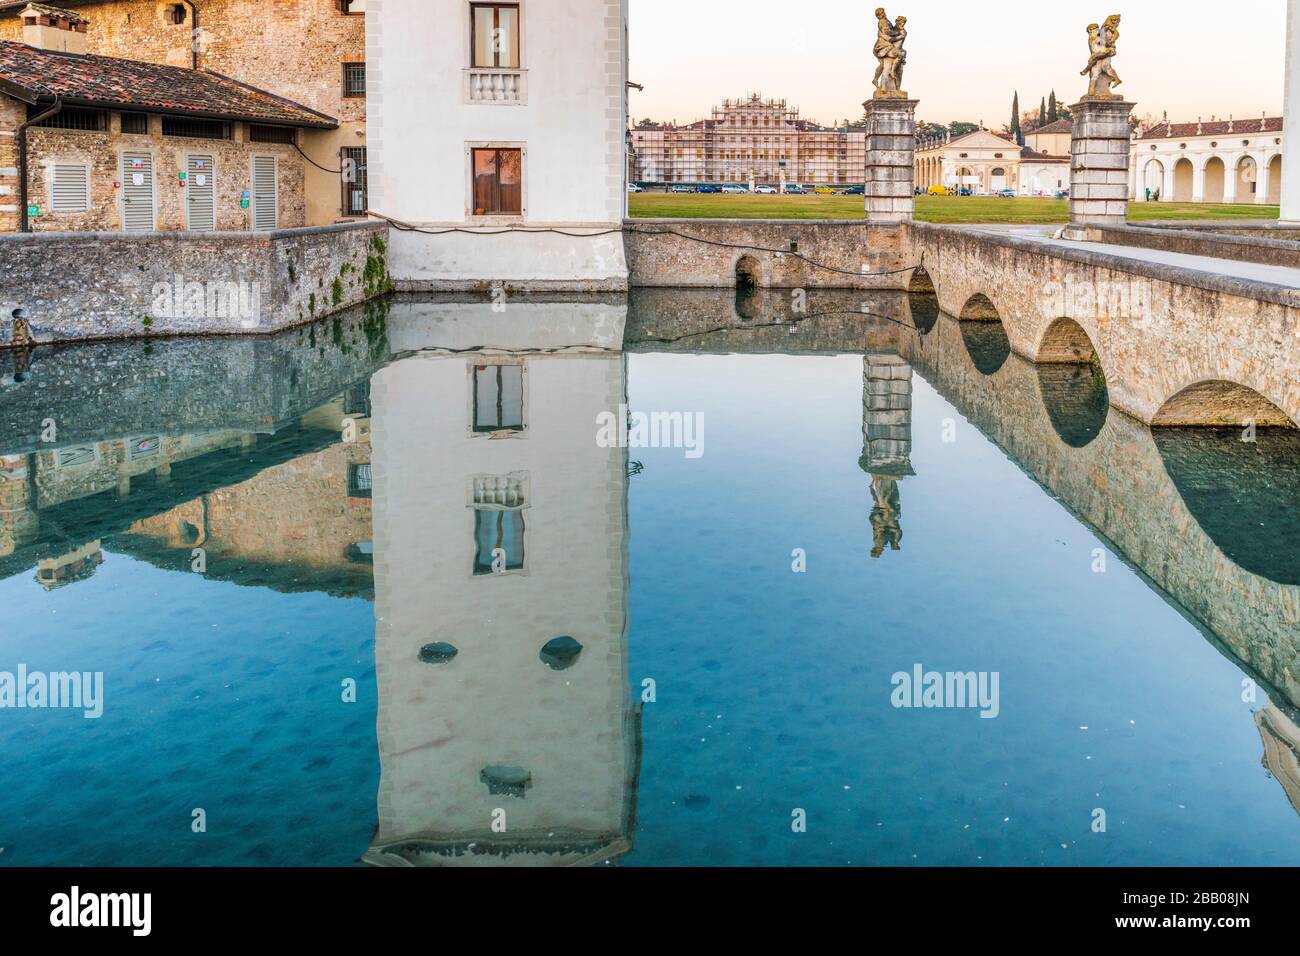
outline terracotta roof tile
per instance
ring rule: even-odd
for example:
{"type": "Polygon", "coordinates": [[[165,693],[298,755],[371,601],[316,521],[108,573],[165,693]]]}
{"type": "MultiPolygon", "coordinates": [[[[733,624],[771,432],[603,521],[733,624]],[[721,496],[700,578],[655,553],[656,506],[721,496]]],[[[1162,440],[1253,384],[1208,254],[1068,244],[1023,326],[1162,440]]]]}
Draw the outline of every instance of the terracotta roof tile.
{"type": "Polygon", "coordinates": [[[1162,123],[1155,126],[1140,136],[1141,140],[1169,138],[1188,138],[1200,135],[1215,136],[1239,135],[1244,136],[1269,132],[1280,132],[1283,127],[1283,117],[1267,117],[1269,118],[1239,119],[1231,120],[1232,130],[1229,132],[1229,120],[1199,123],[1162,123]]]}
{"type": "Polygon", "coordinates": [[[0,84],[47,103],[57,96],[70,104],[202,116],[320,128],[338,127],[335,119],[288,100],[211,72],[103,56],[57,53],[10,41],[0,41],[0,84]]]}
{"type": "Polygon", "coordinates": [[[1041,127],[1025,131],[1025,135],[1067,133],[1072,133],[1073,129],[1073,121],[1070,119],[1060,119],[1041,127]]]}

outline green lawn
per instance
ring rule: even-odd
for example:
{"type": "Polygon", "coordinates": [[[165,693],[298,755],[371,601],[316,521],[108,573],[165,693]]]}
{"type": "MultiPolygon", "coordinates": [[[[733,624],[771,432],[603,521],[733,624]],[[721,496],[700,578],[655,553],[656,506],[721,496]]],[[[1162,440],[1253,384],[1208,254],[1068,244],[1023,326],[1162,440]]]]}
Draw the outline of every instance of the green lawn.
{"type": "MultiPolygon", "coordinates": [[[[629,215],[636,218],[862,219],[864,214],[864,197],[815,195],[796,196],[644,193],[629,195],[629,215]]],[[[1065,199],[921,196],[916,198],[916,218],[922,221],[944,223],[1065,223],[1069,218],[1065,199]]],[[[1278,219],[1278,206],[1177,203],[1129,203],[1129,220],[1136,221],[1183,219],[1278,219]]]]}

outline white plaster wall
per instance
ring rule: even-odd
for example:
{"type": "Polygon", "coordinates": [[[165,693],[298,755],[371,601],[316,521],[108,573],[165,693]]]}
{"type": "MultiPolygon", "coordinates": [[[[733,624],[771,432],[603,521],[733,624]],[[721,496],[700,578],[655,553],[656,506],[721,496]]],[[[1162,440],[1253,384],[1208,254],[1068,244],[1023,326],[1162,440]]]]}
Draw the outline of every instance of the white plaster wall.
{"type": "MultiPolygon", "coordinates": [[[[621,351],[527,356],[527,437],[494,440],[470,435],[470,367],[478,356],[427,351],[383,368],[372,381],[377,664],[381,775],[377,845],[417,837],[438,841],[477,841],[505,853],[494,862],[545,862],[546,856],[515,852],[526,845],[545,848],[567,839],[617,840],[624,830],[634,772],[626,665],[626,451],[596,445],[596,415],[625,401],[625,366],[621,351]],[[526,472],[530,494],[525,516],[525,572],[473,576],[474,516],[469,504],[471,475],[526,472]],[[528,768],[534,784],[523,799],[490,793],[478,775],[490,764],[528,768]],[[567,633],[585,645],[576,665],[553,672],[537,658],[544,642],[567,633]],[[460,649],[452,663],[432,666],[416,660],[421,645],[444,640],[460,649]],[[506,810],[506,833],[490,830],[496,808],[506,810]]],[[[531,327],[527,348],[599,348],[627,308],[599,305],[578,312],[564,303],[513,307],[498,318],[498,334],[510,338],[531,327]]],[[[403,347],[459,348],[476,332],[479,306],[414,306],[398,317],[403,347]]]]}
{"type": "MultiPolygon", "coordinates": [[[[467,103],[465,72],[471,63],[469,0],[372,0],[367,6],[368,57],[371,64],[368,118],[371,208],[384,216],[429,228],[488,226],[494,232],[504,224],[472,219],[469,144],[515,146],[523,149],[523,214],[505,228],[565,227],[568,232],[598,231],[621,224],[626,208],[626,0],[522,0],[520,37],[526,94],[520,103],[467,103]]],[[[395,231],[390,269],[398,288],[460,288],[500,282],[581,288],[626,286],[626,266],[620,236],[573,237],[554,234],[477,236],[453,233],[437,236],[395,231]]]]}

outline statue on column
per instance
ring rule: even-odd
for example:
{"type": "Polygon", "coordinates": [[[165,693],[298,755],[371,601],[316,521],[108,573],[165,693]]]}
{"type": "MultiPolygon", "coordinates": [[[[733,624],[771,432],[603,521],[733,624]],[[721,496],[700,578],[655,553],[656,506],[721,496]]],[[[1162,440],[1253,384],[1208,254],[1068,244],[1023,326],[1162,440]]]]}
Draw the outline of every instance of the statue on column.
{"type": "Polygon", "coordinates": [[[1120,15],[1111,15],[1102,25],[1094,24],[1088,25],[1088,36],[1091,56],[1088,65],[1079,75],[1089,76],[1089,89],[1085,97],[1099,99],[1118,99],[1120,95],[1111,91],[1113,87],[1121,85],[1122,81],[1111,63],[1116,54],[1116,46],[1119,36],[1120,15]]]}
{"type": "Polygon", "coordinates": [[[906,98],[906,93],[902,91],[902,80],[906,57],[903,47],[907,37],[906,17],[900,15],[892,24],[882,6],[875,11],[878,27],[878,36],[873,52],[879,63],[873,81],[875,88],[874,98],[906,98]]]}

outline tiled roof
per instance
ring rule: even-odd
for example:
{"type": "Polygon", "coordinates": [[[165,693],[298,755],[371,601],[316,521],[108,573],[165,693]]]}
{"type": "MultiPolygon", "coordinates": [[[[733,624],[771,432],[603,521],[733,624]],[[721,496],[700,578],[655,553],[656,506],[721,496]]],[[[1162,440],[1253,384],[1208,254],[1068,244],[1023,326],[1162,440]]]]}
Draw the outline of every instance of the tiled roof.
{"type": "Polygon", "coordinates": [[[54,18],[61,19],[69,23],[76,24],[88,23],[88,20],[76,13],[39,3],[29,3],[20,8],[18,12],[28,11],[54,18]]]}
{"type": "Polygon", "coordinates": [[[337,120],[298,104],[209,71],[162,65],[111,57],[59,53],[9,41],[0,41],[0,90],[28,99],[51,103],[56,96],[69,105],[127,109],[318,128],[336,128],[337,120]]]}
{"type": "Polygon", "coordinates": [[[1072,133],[1073,129],[1073,121],[1070,119],[1060,119],[1041,127],[1025,131],[1025,135],[1067,133],[1072,133]]]}
{"type": "Polygon", "coordinates": [[[1070,157],[1066,156],[1058,156],[1036,151],[1026,146],[1021,148],[1021,155],[1022,159],[1030,160],[1041,163],[1064,163],[1069,162],[1070,157]]]}
{"type": "Polygon", "coordinates": [[[1141,135],[1140,139],[1145,140],[1167,138],[1188,138],[1200,135],[1211,136],[1241,135],[1246,136],[1268,132],[1280,132],[1283,128],[1283,117],[1267,117],[1269,118],[1237,119],[1230,122],[1233,129],[1229,130],[1230,121],[1225,120],[1200,123],[1160,123],[1141,135]]]}

